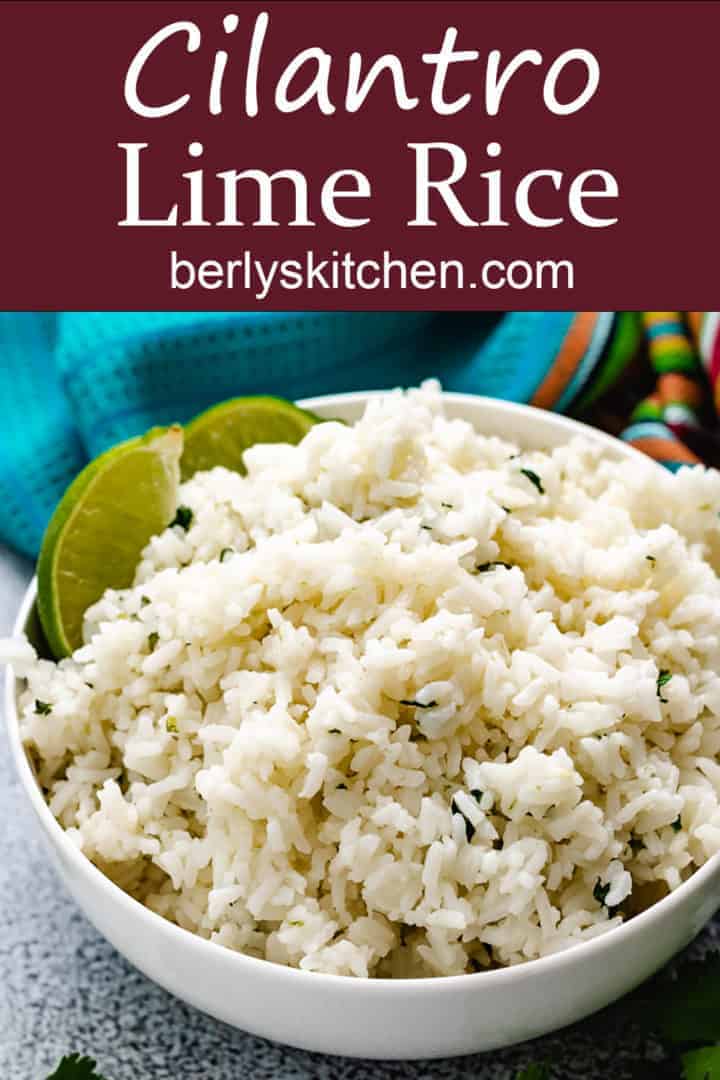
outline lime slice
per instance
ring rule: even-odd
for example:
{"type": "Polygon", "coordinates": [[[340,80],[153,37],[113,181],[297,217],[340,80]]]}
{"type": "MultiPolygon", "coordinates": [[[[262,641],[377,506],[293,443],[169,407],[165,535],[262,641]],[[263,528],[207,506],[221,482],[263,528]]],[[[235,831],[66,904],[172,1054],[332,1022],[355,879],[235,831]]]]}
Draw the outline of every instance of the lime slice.
{"type": "Polygon", "coordinates": [[[117,445],[96,458],[78,476],[66,491],[51,520],[44,537],[38,564],[38,613],[49,645],[56,658],[69,655],[82,644],[83,613],[109,588],[124,588],[132,583],[141,552],[153,535],[159,533],[170,523],[176,512],[179,463],[183,445],[182,429],[175,425],[167,429],[153,428],[145,435],[117,445]]]}
{"type": "Polygon", "coordinates": [[[242,456],[247,448],[257,443],[298,443],[319,418],[283,399],[269,396],[256,396],[231,399],[207,410],[186,425],[184,449],[181,463],[182,477],[186,479],[197,471],[207,470],[219,465],[241,473],[245,472],[242,456]]]}

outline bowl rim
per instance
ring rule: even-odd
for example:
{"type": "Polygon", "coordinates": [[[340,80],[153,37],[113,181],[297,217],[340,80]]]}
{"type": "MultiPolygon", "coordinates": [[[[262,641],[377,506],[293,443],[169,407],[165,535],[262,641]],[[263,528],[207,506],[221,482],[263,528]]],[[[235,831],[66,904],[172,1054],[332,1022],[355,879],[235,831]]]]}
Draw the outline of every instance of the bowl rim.
{"type": "MultiPolygon", "coordinates": [[[[71,862],[81,878],[88,878],[128,920],[140,920],[148,932],[162,934],[179,947],[195,952],[199,961],[207,954],[237,967],[239,974],[263,973],[269,978],[287,978],[308,986],[333,988],[337,992],[360,992],[361,988],[374,987],[373,994],[417,994],[433,988],[441,992],[457,992],[464,988],[488,988],[523,978],[542,977],[595,959],[606,951],[620,948],[628,939],[657,926],[707,885],[720,869],[720,853],[712,856],[675,890],[619,926],[553,953],[514,965],[483,971],[459,974],[405,978],[380,977],[362,978],[293,968],[239,952],[183,928],[148,908],[107,877],[72,841],[52,813],[41,792],[21,740],[17,700],[23,681],[8,663],[5,678],[4,706],[10,749],[16,773],[49,841],[71,862]]],[[[663,467],[628,444],[572,418],[527,405],[465,393],[442,392],[445,400],[478,405],[528,419],[549,422],[572,435],[583,435],[605,446],[618,457],[638,460],[657,468],[663,467]]],[[[296,404],[308,409],[360,404],[388,393],[387,389],[318,396],[301,400],[296,404]]],[[[12,637],[23,635],[36,598],[37,580],[34,575],[25,593],[12,628],[12,637]]]]}

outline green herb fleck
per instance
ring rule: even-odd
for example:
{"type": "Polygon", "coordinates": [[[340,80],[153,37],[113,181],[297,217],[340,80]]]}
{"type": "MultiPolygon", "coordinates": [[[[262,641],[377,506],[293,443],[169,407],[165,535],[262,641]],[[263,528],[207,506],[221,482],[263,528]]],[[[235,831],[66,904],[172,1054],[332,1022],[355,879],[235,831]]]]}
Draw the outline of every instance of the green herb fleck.
{"type": "Polygon", "coordinates": [[[611,887],[611,883],[602,884],[601,879],[598,878],[593,889],[593,897],[601,906],[606,906],[606,899],[611,887]]]}
{"type": "Polygon", "coordinates": [[[180,526],[183,530],[187,531],[192,523],[193,517],[193,511],[189,507],[182,505],[177,508],[175,517],[170,524],[171,527],[176,525],[180,526]]]}
{"type": "Polygon", "coordinates": [[[657,561],[656,557],[652,555],[646,555],[645,557],[646,561],[647,561],[654,567],[657,561]]]}
{"type": "Polygon", "coordinates": [[[96,1064],[93,1059],[74,1053],[62,1058],[55,1070],[46,1080],[104,1080],[96,1071],[96,1064]]]}
{"type": "Polygon", "coordinates": [[[146,595],[142,595],[140,601],[141,606],[148,606],[151,602],[151,598],[146,595]]]}
{"type": "Polygon", "coordinates": [[[520,471],[536,488],[540,494],[544,494],[545,490],[541,480],[537,473],[530,469],[524,468],[520,469],[520,471]]]}
{"type": "Polygon", "coordinates": [[[400,699],[399,704],[404,706],[426,709],[437,707],[437,701],[433,700],[427,703],[421,703],[416,700],[410,699],[400,699]]]}
{"type": "Polygon", "coordinates": [[[662,669],[659,673],[656,682],[656,689],[658,698],[661,702],[666,703],[668,699],[664,698],[661,693],[662,688],[672,679],[672,673],[666,669],[662,669]]]}
{"type": "Polygon", "coordinates": [[[476,567],[477,572],[484,573],[497,568],[502,567],[508,570],[512,569],[512,564],[502,561],[492,561],[479,564],[476,567]]]}
{"type": "Polygon", "coordinates": [[[292,920],[288,922],[288,926],[295,927],[300,927],[304,926],[304,920],[292,920]]]}
{"type": "Polygon", "coordinates": [[[502,506],[502,508],[508,515],[512,513],[512,509],[505,506],[502,506]]]}
{"type": "Polygon", "coordinates": [[[679,832],[682,828],[681,816],[679,814],[678,817],[671,823],[671,827],[674,832],[679,832]]]}
{"type": "Polygon", "coordinates": [[[154,650],[159,640],[159,633],[153,630],[148,636],[148,646],[150,651],[154,650]]]}
{"type": "Polygon", "coordinates": [[[329,729],[328,733],[331,734],[341,734],[341,730],[337,728],[332,728],[334,729],[329,729]]]}
{"type": "Polygon", "coordinates": [[[445,502],[441,502],[441,507],[449,510],[453,510],[454,508],[452,504],[445,502]]]}
{"type": "Polygon", "coordinates": [[[35,704],[34,713],[40,715],[49,715],[52,711],[52,707],[49,703],[36,699],[35,704]]]}
{"type": "Polygon", "coordinates": [[[178,726],[176,718],[173,716],[168,716],[165,723],[166,729],[169,733],[178,733],[178,726]]]}
{"type": "Polygon", "coordinates": [[[235,553],[233,548],[229,547],[226,547],[221,550],[219,557],[219,560],[222,564],[228,556],[235,553]]]}
{"type": "Polygon", "coordinates": [[[429,531],[432,531],[432,526],[428,524],[421,524],[420,527],[421,529],[429,531]]]}
{"type": "Polygon", "coordinates": [[[468,843],[470,842],[475,834],[476,829],[472,822],[469,820],[458,806],[454,797],[451,802],[451,810],[453,814],[459,814],[463,819],[465,826],[466,838],[468,843]]]}

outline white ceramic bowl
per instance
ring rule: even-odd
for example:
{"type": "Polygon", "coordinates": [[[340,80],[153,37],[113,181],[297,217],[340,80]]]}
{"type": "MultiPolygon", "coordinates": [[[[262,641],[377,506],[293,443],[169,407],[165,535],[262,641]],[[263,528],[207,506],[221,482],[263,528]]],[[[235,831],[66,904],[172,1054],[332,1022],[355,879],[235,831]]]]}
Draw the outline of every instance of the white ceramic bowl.
{"type": "MultiPolygon", "coordinates": [[[[11,749],[18,773],[45,834],[58,871],[76,901],[100,932],[135,966],[178,997],[228,1023],[255,1034],[309,1050],[371,1058],[433,1058],[487,1050],[535,1037],[584,1017],[634,988],[689,942],[720,906],[720,858],[714,857],[675,892],[620,927],[567,951],[511,968],[461,976],[406,980],[367,980],[305,972],[244,956],[195,936],[154,914],[117,888],[73,846],[46,806],[20,741],[16,707],[17,684],[10,671],[7,682],[6,709],[11,749]]],[[[483,433],[501,435],[530,448],[558,445],[580,431],[623,463],[638,453],[610,437],[565,418],[522,406],[467,395],[445,394],[448,413],[468,419],[483,433]]],[[[318,414],[351,420],[357,417],[369,394],[348,394],[302,402],[318,414]]],[[[35,585],[31,585],[18,617],[16,631],[23,631],[34,601],[35,585]]]]}

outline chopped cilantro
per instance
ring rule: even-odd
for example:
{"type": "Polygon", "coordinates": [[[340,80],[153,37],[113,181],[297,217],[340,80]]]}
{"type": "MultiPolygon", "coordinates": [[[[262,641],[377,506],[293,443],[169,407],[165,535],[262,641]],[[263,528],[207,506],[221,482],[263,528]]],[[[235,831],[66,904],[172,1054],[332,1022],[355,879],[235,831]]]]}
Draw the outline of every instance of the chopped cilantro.
{"type": "Polygon", "coordinates": [[[647,561],[654,567],[657,561],[656,557],[652,555],[646,555],[645,557],[646,561],[647,561]]]}
{"type": "Polygon", "coordinates": [[[541,480],[537,473],[530,469],[524,468],[520,469],[520,471],[536,488],[540,494],[544,494],[545,490],[541,480]]]}
{"type": "Polygon", "coordinates": [[[505,506],[502,506],[502,508],[505,512],[508,515],[512,513],[512,509],[505,506]]]}
{"type": "Polygon", "coordinates": [[[503,561],[492,561],[479,564],[476,567],[477,572],[482,573],[501,567],[510,570],[512,565],[503,561]]]}
{"type": "Polygon", "coordinates": [[[430,531],[432,530],[432,526],[428,524],[422,524],[421,523],[420,528],[424,530],[430,531]]]}
{"type": "Polygon", "coordinates": [[[176,525],[180,526],[183,530],[187,531],[192,523],[193,517],[193,511],[189,507],[182,505],[177,508],[175,517],[170,524],[171,527],[176,525]]]}
{"type": "Polygon", "coordinates": [[[221,550],[219,557],[219,560],[222,564],[228,556],[235,553],[233,548],[229,547],[226,547],[221,550]]]}
{"type": "Polygon", "coordinates": [[[445,502],[441,502],[441,507],[447,509],[451,510],[454,509],[453,505],[449,503],[445,502]]]}
{"type": "Polygon", "coordinates": [[[140,604],[141,602],[141,606],[146,606],[150,604],[151,602],[150,598],[146,595],[143,595],[142,594],[140,604]]]}
{"type": "Polygon", "coordinates": [[[454,797],[451,802],[451,809],[453,814],[459,814],[463,819],[465,826],[466,838],[468,843],[470,842],[475,834],[476,829],[472,822],[465,816],[457,804],[454,797]]]}
{"type": "Polygon", "coordinates": [[[52,711],[52,707],[49,703],[36,699],[35,704],[34,712],[39,715],[49,715],[52,711]]]}
{"type": "Polygon", "coordinates": [[[159,640],[159,633],[153,630],[148,636],[148,646],[150,651],[154,650],[159,640]]]}
{"type": "Polygon", "coordinates": [[[96,1071],[96,1062],[90,1058],[82,1056],[76,1052],[62,1058],[55,1070],[46,1080],[104,1080],[96,1071]]]}
{"type": "Polygon", "coordinates": [[[661,689],[672,679],[672,673],[666,669],[662,669],[659,673],[656,682],[656,690],[659,700],[664,703],[667,703],[667,699],[662,696],[661,689]]]}
{"type": "Polygon", "coordinates": [[[177,719],[173,716],[167,716],[165,722],[166,730],[170,733],[177,733],[178,731],[177,719]]]}
{"type": "Polygon", "coordinates": [[[679,814],[678,817],[671,823],[671,827],[674,832],[679,832],[682,828],[681,816],[679,814]]]}
{"type": "Polygon", "coordinates": [[[304,920],[292,920],[288,922],[288,926],[295,927],[300,927],[304,926],[304,920]]]}
{"type": "Polygon", "coordinates": [[[399,704],[405,706],[426,709],[436,707],[438,703],[434,700],[424,704],[412,699],[400,699],[399,704]]]}
{"type": "Polygon", "coordinates": [[[602,884],[601,879],[598,878],[593,889],[593,897],[601,906],[606,906],[606,899],[611,887],[611,883],[602,884]]]}

